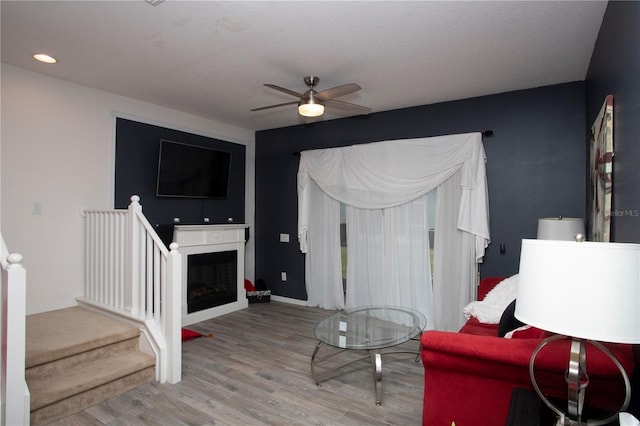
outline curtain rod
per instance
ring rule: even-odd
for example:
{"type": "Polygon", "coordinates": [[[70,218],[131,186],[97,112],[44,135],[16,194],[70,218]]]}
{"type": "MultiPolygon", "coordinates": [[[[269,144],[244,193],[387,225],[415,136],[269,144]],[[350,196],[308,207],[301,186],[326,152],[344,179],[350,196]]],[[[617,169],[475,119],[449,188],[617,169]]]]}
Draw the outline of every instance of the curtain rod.
{"type": "MultiPolygon", "coordinates": [[[[482,132],[482,136],[485,137],[492,137],[494,134],[493,130],[486,130],[482,132]]],[[[300,151],[296,151],[291,154],[294,156],[298,156],[300,155],[300,151]]]]}

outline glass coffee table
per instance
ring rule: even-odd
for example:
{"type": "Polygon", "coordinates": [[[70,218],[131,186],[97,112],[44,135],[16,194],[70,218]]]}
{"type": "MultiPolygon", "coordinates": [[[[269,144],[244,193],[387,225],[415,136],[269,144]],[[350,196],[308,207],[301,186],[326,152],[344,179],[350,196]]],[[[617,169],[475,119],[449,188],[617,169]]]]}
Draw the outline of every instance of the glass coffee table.
{"type": "MultiPolygon", "coordinates": [[[[316,365],[348,350],[368,351],[372,366],[375,390],[376,405],[380,405],[382,401],[382,355],[392,353],[417,353],[405,351],[382,352],[383,349],[394,347],[418,337],[426,327],[426,319],[422,313],[406,308],[386,306],[372,306],[340,311],[321,321],[314,330],[315,337],[319,340],[311,358],[311,373],[316,384],[320,385],[316,372],[316,365]],[[320,349],[324,344],[341,350],[319,359],[316,358],[320,349]]],[[[356,361],[351,361],[336,368],[341,368],[356,361]]]]}

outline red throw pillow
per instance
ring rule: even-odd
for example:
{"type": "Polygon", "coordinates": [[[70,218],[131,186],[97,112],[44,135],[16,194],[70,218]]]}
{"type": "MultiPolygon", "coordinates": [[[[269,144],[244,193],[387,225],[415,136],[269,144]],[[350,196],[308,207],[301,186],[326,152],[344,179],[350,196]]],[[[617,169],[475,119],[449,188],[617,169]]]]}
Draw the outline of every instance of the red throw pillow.
{"type": "Polygon", "coordinates": [[[254,285],[252,284],[250,280],[246,279],[244,281],[244,287],[246,291],[256,291],[256,289],[254,285]]]}

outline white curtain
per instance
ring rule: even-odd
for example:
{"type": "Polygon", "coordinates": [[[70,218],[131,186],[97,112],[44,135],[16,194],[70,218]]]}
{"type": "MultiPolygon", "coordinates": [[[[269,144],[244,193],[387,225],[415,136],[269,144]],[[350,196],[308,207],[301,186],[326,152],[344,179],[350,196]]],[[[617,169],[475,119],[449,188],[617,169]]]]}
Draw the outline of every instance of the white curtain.
{"type": "MultiPolygon", "coordinates": [[[[323,267],[335,268],[334,261],[328,261],[336,236],[326,235],[332,226],[338,233],[339,226],[328,225],[324,219],[323,231],[316,232],[317,223],[320,207],[311,199],[319,196],[311,181],[328,197],[359,209],[386,209],[403,205],[419,198],[459,172],[459,209],[446,213],[457,219],[456,228],[470,235],[473,247],[470,262],[481,261],[489,239],[489,219],[485,169],[485,157],[480,132],[450,136],[390,141],[302,152],[298,174],[299,220],[298,236],[301,250],[306,256],[308,263],[322,265],[317,268],[309,266],[307,279],[308,304],[317,306],[327,302],[317,296],[326,293],[311,287],[328,285],[333,288],[333,281],[325,282],[327,274],[333,279],[334,274],[318,270],[323,267]],[[322,244],[314,239],[326,238],[322,244]]],[[[378,218],[374,212],[358,213],[353,225],[357,229],[366,226],[371,228],[394,229],[392,225],[402,221],[389,220],[386,225],[383,217],[378,218]],[[359,223],[364,217],[371,217],[366,225],[359,223]]],[[[373,234],[356,243],[372,247],[382,243],[382,250],[396,250],[389,241],[404,241],[399,235],[378,241],[373,234]]],[[[372,271],[359,271],[352,281],[348,280],[348,288],[362,282],[371,282],[372,271]]],[[[461,285],[459,281],[450,281],[445,270],[442,277],[442,286],[461,285]]],[[[418,284],[412,284],[413,288],[403,287],[397,290],[401,293],[415,291],[418,284]]],[[[374,260],[369,259],[360,263],[375,270],[374,260]]],[[[389,271],[410,267],[396,264],[389,271]]],[[[433,321],[439,328],[444,326],[437,317],[433,321]]],[[[402,216],[399,211],[389,214],[402,216]]],[[[370,292],[374,292],[376,288],[370,285],[370,292]]],[[[389,254],[385,261],[394,258],[389,254]]],[[[335,251],[339,261],[339,249],[335,251]]],[[[385,298],[385,304],[391,304],[389,300],[385,298]]],[[[448,253],[455,257],[459,253],[448,253]]],[[[460,258],[460,263],[468,260],[460,258]]]]}
{"type": "Polygon", "coordinates": [[[428,215],[428,205],[427,194],[418,199],[402,205],[385,209],[359,209],[348,205],[346,222],[348,239],[346,308],[350,308],[372,305],[389,305],[409,307],[424,314],[429,328],[433,328],[434,323],[433,310],[433,295],[431,281],[428,215]]]}
{"type": "Polygon", "coordinates": [[[437,188],[436,214],[434,245],[434,270],[433,286],[434,300],[438,300],[434,305],[435,329],[447,331],[457,331],[464,323],[463,307],[476,298],[476,277],[477,265],[475,257],[476,249],[473,234],[459,230],[457,223],[457,217],[450,213],[460,210],[462,188],[460,184],[461,176],[459,171],[437,188]]]}
{"type": "Polygon", "coordinates": [[[345,308],[341,268],[340,223],[340,203],[323,193],[314,182],[310,182],[310,210],[315,213],[310,218],[308,241],[309,255],[305,256],[305,274],[308,302],[312,306],[317,306],[328,309],[341,309],[345,308]]]}

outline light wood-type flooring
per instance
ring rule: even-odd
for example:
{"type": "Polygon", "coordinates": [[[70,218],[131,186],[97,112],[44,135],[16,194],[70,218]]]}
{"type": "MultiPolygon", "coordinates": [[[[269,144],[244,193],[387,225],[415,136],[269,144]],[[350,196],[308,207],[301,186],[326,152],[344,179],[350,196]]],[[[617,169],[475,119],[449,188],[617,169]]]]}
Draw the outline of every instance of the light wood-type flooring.
{"type": "MultiPolygon", "coordinates": [[[[310,374],[310,359],[317,342],[312,332],[317,323],[334,312],[320,309],[275,302],[251,304],[247,309],[195,324],[188,328],[213,336],[194,339],[183,343],[183,379],[177,385],[149,383],[54,423],[56,425],[334,425],[421,425],[423,386],[423,368],[413,353],[383,355],[383,404],[376,407],[372,368],[366,352],[345,352],[319,365],[318,372],[325,373],[326,379],[317,387],[310,374]],[[352,363],[337,373],[327,374],[326,368],[365,356],[363,360],[352,363]]],[[[401,345],[402,349],[417,353],[419,342],[413,341],[401,345]]],[[[331,353],[331,349],[323,346],[320,355],[331,353]]]]}

